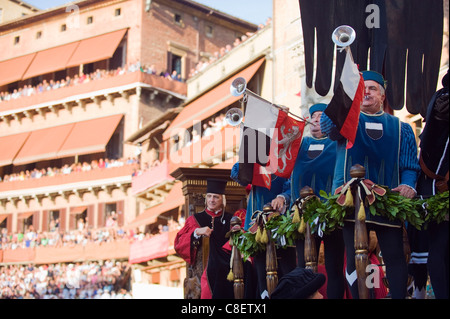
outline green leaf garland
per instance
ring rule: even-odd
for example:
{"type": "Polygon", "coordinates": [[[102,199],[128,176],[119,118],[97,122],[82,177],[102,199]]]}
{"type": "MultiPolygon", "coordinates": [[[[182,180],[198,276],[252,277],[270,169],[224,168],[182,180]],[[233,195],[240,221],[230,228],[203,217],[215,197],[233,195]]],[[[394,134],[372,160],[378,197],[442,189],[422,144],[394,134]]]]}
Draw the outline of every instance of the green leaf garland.
{"type": "MultiPolygon", "coordinates": [[[[369,214],[387,217],[390,220],[398,220],[405,221],[418,229],[425,229],[430,222],[440,223],[448,219],[449,209],[449,192],[440,193],[426,199],[408,198],[401,196],[398,192],[393,192],[386,188],[386,194],[382,196],[376,194],[375,202],[369,206],[369,214]]],[[[320,191],[320,195],[324,200],[322,201],[317,198],[305,202],[302,209],[304,221],[311,225],[311,230],[313,234],[317,234],[321,230],[325,235],[344,225],[344,219],[354,215],[354,207],[343,207],[336,202],[338,195],[334,195],[328,194],[324,191],[320,191]]],[[[285,248],[289,246],[294,246],[297,240],[303,238],[303,234],[298,233],[300,222],[292,223],[292,210],[285,215],[281,215],[271,218],[266,224],[266,229],[271,230],[273,239],[279,247],[285,248]]],[[[260,252],[265,250],[265,245],[258,243],[255,239],[256,235],[249,232],[239,231],[231,235],[233,245],[237,247],[243,256],[244,261],[260,252]]]]}

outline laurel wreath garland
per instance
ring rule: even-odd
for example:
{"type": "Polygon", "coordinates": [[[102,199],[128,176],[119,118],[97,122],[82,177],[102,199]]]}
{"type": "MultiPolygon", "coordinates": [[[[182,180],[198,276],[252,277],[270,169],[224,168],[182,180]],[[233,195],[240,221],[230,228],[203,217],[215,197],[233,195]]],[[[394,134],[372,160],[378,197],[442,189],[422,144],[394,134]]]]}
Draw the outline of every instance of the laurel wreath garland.
{"type": "Polygon", "coordinates": [[[386,194],[382,196],[377,195],[374,204],[369,206],[370,213],[375,216],[376,215],[387,217],[390,221],[399,220],[403,222],[407,222],[416,228],[420,230],[424,222],[421,213],[421,202],[416,199],[410,199],[403,196],[396,192],[392,192],[387,187],[382,187],[386,189],[386,194]]]}
{"type": "Polygon", "coordinates": [[[426,199],[420,200],[421,205],[423,209],[423,214],[424,226],[425,230],[430,222],[434,222],[438,224],[446,220],[448,221],[449,213],[449,191],[445,191],[447,192],[439,193],[426,199]]]}
{"type": "MultiPolygon", "coordinates": [[[[304,230],[302,233],[302,223],[309,223],[313,234],[329,234],[336,229],[344,225],[344,219],[354,217],[354,207],[341,206],[337,202],[338,195],[327,194],[324,190],[319,192],[323,200],[309,200],[304,203],[301,208],[302,219],[295,218],[295,205],[285,214],[270,219],[265,225],[266,229],[271,231],[272,238],[278,246],[284,248],[295,245],[296,241],[304,238],[304,230]]],[[[384,187],[386,191],[385,195],[381,196],[377,194],[374,203],[368,207],[371,215],[376,215],[385,217],[392,221],[397,220],[408,223],[418,229],[425,229],[428,223],[433,222],[439,223],[448,219],[449,205],[449,192],[440,193],[426,199],[408,198],[403,196],[384,187]]],[[[232,242],[241,252],[244,261],[260,252],[265,250],[265,244],[256,239],[256,234],[242,231],[231,234],[232,242]]]]}
{"type": "Polygon", "coordinates": [[[255,240],[256,234],[249,232],[245,232],[241,230],[231,234],[232,245],[237,247],[242,256],[245,263],[249,258],[254,256],[258,253],[265,250],[265,245],[255,240]]]}

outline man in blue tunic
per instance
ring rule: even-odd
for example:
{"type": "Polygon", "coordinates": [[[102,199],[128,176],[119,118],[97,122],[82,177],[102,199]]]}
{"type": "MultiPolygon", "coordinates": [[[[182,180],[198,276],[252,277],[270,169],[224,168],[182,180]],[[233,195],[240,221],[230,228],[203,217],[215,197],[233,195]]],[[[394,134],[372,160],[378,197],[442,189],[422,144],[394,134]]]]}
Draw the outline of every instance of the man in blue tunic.
{"type": "MultiPolygon", "coordinates": [[[[294,204],[295,200],[299,198],[301,189],[306,186],[311,187],[315,195],[319,196],[320,190],[330,193],[332,186],[336,156],[336,142],[330,139],[321,131],[320,124],[320,118],[327,105],[322,103],[311,105],[309,110],[311,118],[312,125],[310,129],[311,136],[304,136],[296,160],[295,165],[290,178],[290,188],[291,206],[294,204]]],[[[344,245],[341,229],[337,229],[330,234],[323,236],[325,252],[325,265],[327,273],[327,298],[332,299],[343,299],[345,288],[344,272],[344,245]]],[[[299,240],[296,245],[298,261],[298,266],[305,267],[304,248],[304,240],[299,240]]],[[[316,247],[319,248],[322,238],[316,235],[316,247]]],[[[277,206],[274,202],[273,206],[277,206]]]]}
{"type": "MultiPolygon", "coordinates": [[[[247,209],[244,227],[245,232],[250,228],[251,218],[252,214],[257,210],[262,211],[265,204],[270,204],[278,196],[283,203],[282,206],[277,208],[283,213],[290,201],[289,190],[289,180],[275,175],[271,173],[271,186],[270,190],[264,187],[252,185],[248,196],[247,209]]],[[[261,299],[265,299],[269,298],[266,282],[266,256],[265,252],[261,252],[254,256],[253,261],[256,273],[258,283],[257,288],[257,294],[261,299]]],[[[279,248],[277,250],[278,266],[278,276],[279,278],[293,270],[296,266],[296,256],[294,248],[286,248],[288,249],[279,248]]],[[[239,162],[235,163],[231,171],[230,177],[243,186],[249,186],[244,184],[238,179],[239,166],[239,162]]]]}
{"type": "MultiPolygon", "coordinates": [[[[327,115],[323,114],[321,118],[321,129],[333,139],[337,140],[337,156],[333,187],[333,191],[350,180],[350,168],[358,163],[366,168],[366,178],[380,185],[384,185],[408,198],[413,198],[416,194],[415,187],[418,174],[420,168],[417,157],[417,147],[413,131],[410,125],[401,122],[398,118],[382,111],[385,98],[385,82],[382,75],[373,71],[364,71],[363,75],[365,87],[364,96],[354,146],[346,150],[347,141],[337,132],[336,127],[327,115]]],[[[402,299],[406,297],[408,273],[406,261],[403,250],[403,233],[401,221],[394,222],[379,216],[372,216],[366,210],[366,223],[368,230],[376,231],[386,268],[386,273],[392,298],[402,299]]],[[[358,298],[358,290],[356,278],[354,239],[354,221],[347,219],[343,228],[343,233],[347,256],[347,266],[346,275],[353,298],[358,298]]]]}

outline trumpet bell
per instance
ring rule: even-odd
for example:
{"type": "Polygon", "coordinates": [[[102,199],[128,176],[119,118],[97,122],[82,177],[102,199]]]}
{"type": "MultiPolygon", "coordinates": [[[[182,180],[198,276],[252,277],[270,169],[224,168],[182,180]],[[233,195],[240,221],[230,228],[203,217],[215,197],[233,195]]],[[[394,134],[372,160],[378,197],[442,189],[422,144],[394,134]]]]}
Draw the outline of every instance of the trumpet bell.
{"type": "Polygon", "coordinates": [[[234,96],[239,96],[243,94],[245,92],[246,88],[246,81],[243,77],[239,77],[235,79],[234,79],[230,87],[230,93],[234,96]]]}
{"type": "Polygon", "coordinates": [[[226,113],[225,118],[226,122],[230,125],[233,126],[237,126],[241,124],[243,117],[243,112],[238,108],[232,108],[226,113]]]}
{"type": "Polygon", "coordinates": [[[333,42],[338,46],[341,47],[346,47],[352,44],[356,38],[356,34],[355,30],[351,27],[347,25],[344,25],[337,27],[333,32],[331,37],[333,42]]]}

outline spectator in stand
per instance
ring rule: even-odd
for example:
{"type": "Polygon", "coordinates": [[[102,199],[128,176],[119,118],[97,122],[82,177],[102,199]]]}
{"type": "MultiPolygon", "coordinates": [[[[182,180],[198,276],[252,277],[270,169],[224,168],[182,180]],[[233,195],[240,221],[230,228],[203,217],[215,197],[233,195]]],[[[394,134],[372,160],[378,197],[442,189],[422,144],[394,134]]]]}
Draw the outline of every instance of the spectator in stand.
{"type": "Polygon", "coordinates": [[[111,211],[111,212],[106,221],[105,227],[116,227],[117,225],[117,218],[116,213],[115,211],[111,211]]]}

